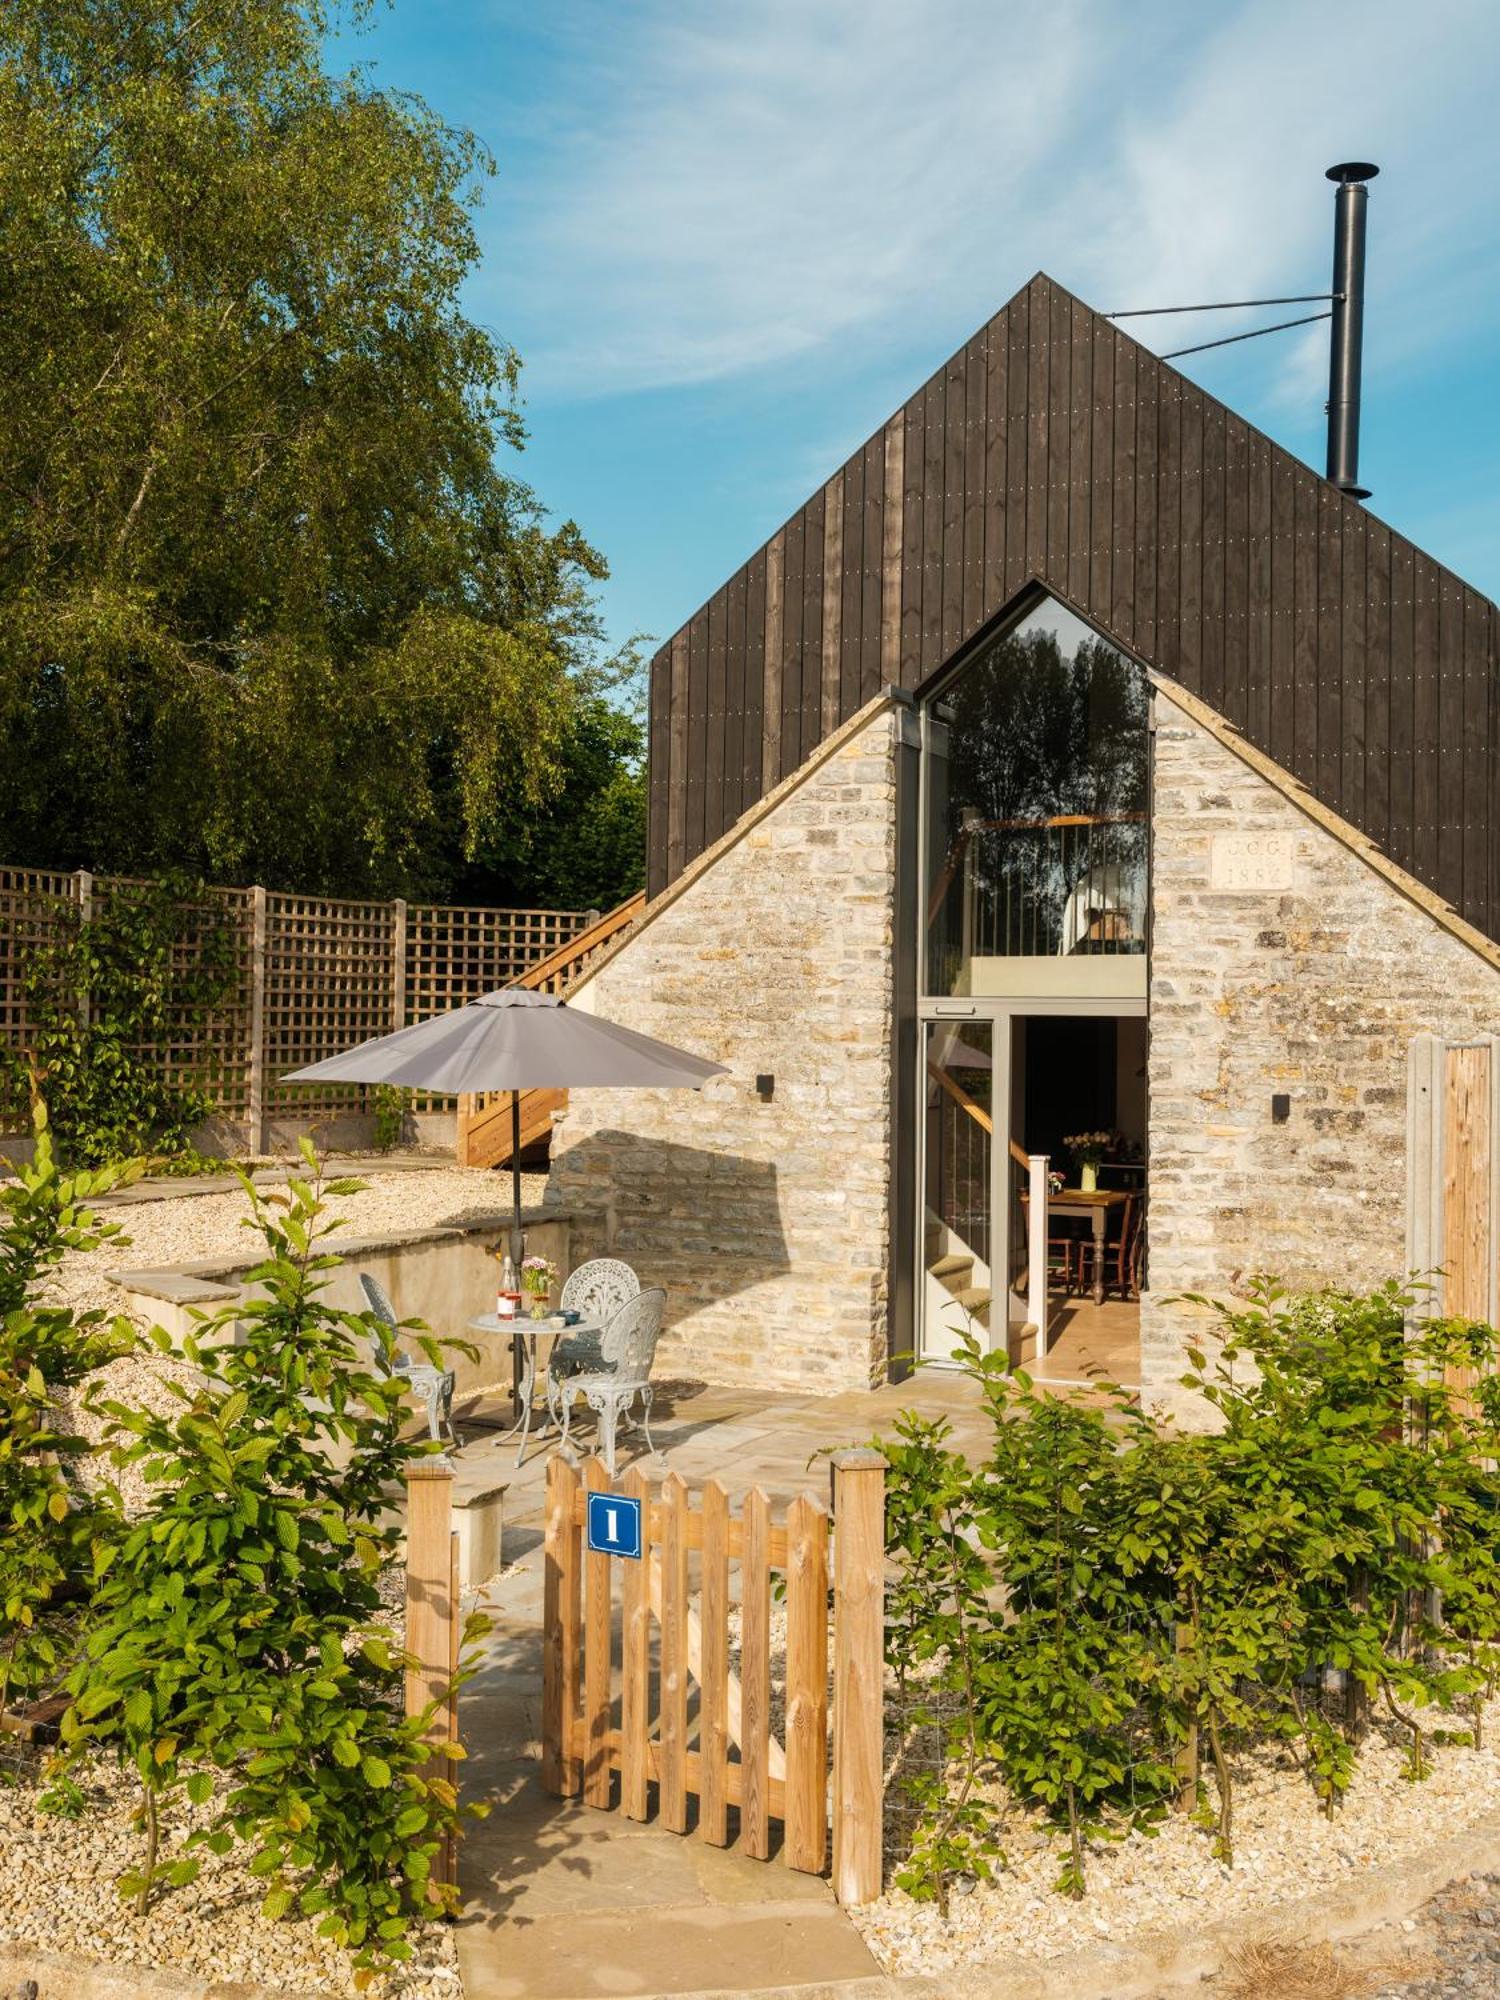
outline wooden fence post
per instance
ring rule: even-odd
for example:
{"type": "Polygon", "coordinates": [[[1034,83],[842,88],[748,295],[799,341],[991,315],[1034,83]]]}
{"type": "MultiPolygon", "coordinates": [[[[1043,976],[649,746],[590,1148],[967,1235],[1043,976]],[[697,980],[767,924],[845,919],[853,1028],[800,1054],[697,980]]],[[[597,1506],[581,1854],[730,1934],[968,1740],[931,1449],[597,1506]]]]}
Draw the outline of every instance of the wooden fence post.
{"type": "Polygon", "coordinates": [[[873,1902],[881,1892],[883,1812],[884,1574],[884,1457],[874,1450],[851,1450],[836,1455],[832,1462],[834,1530],[833,1887],[839,1901],[845,1905],[873,1902]]]}
{"type": "Polygon", "coordinates": [[[545,1531],[543,1657],[543,1785],[556,1797],[575,1796],[581,1787],[581,1761],[570,1741],[580,1719],[580,1623],[581,1533],[575,1518],[574,1500],[580,1484],[577,1470],[558,1453],[548,1462],[545,1531]]]}
{"type": "Polygon", "coordinates": [[[406,995],[408,906],[405,899],[397,898],[392,903],[393,921],[391,959],[391,1032],[398,1030],[406,1026],[406,995]]]}
{"type": "Polygon", "coordinates": [[[255,886],[252,890],[251,996],[249,1035],[249,1063],[247,1089],[247,1147],[253,1155],[265,1150],[265,1007],[267,940],[267,895],[263,886],[255,886]]]}
{"type": "MultiPolygon", "coordinates": [[[[611,1768],[609,1742],[612,1699],[612,1619],[613,1559],[606,1553],[590,1551],[583,1555],[584,1584],[583,1611],[583,1794],[586,1804],[607,1809],[611,1802],[611,1768]]],[[[608,1491],[611,1482],[601,1460],[591,1456],[584,1465],[584,1485],[587,1492],[608,1491]]]]}
{"type": "MultiPolygon", "coordinates": [[[[453,1585],[452,1470],[443,1459],[425,1459],[408,1466],[406,1475],[407,1507],[406,1616],[405,1647],[412,1660],[405,1675],[405,1708],[408,1718],[420,1717],[434,1702],[438,1704],[425,1733],[435,1749],[424,1774],[449,1778],[453,1767],[438,1747],[450,1740],[453,1668],[458,1607],[453,1585]]],[[[444,1879],[453,1880],[451,1849],[441,1870],[444,1879]]]]}
{"type": "Polygon", "coordinates": [[[787,1583],[785,1849],[787,1865],[802,1872],[821,1873],[826,1860],[828,1805],[827,1734],[828,1621],[827,1512],[820,1502],[805,1494],[794,1499],[786,1514],[787,1583]]]}

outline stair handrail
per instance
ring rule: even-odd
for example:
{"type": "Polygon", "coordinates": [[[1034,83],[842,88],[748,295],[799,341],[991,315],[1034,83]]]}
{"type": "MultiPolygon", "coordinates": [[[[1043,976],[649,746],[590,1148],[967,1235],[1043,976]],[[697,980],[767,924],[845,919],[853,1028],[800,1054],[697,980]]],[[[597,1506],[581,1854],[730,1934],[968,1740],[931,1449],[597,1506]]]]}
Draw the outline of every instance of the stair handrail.
{"type": "MultiPolygon", "coordinates": [[[[993,1137],[993,1121],[991,1115],[959,1085],[949,1072],[929,1058],[927,1065],[929,1076],[941,1086],[965,1114],[978,1123],[987,1134],[993,1137]]],[[[1029,1157],[1013,1138],[1008,1141],[1009,1154],[1014,1162],[1025,1169],[1029,1166],[1029,1157]]]]}

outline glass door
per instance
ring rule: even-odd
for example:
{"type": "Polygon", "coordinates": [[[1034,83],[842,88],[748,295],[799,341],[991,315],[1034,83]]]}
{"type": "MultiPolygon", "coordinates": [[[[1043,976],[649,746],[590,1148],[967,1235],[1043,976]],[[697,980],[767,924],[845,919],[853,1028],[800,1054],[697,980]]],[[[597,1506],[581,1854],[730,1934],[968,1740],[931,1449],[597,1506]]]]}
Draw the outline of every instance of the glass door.
{"type": "Polygon", "coordinates": [[[922,1023],[924,1102],[919,1294],[920,1354],[927,1361],[953,1357],[967,1329],[984,1349],[1004,1343],[1007,1321],[1008,1220],[1004,1198],[1009,1062],[1007,1024],[971,1011],[972,1018],[938,1018],[922,1023]]]}

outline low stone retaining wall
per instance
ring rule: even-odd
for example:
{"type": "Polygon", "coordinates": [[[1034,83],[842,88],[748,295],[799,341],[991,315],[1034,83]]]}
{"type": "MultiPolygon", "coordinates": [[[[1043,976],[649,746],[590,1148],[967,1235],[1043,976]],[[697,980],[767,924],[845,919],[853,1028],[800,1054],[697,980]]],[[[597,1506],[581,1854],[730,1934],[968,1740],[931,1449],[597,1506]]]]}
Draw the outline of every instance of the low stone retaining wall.
{"type": "MultiPolygon", "coordinates": [[[[400,1318],[420,1318],[439,1339],[475,1339],[481,1350],[477,1360],[450,1354],[460,1397],[482,1385],[511,1382],[510,1341],[468,1335],[468,1321],[495,1308],[496,1270],[492,1249],[510,1230],[510,1211],[497,1208],[457,1223],[359,1238],[330,1239],[343,1264],[328,1274],[327,1295],[333,1306],[362,1312],[368,1305],[359,1279],[368,1272],[385,1288],[400,1318]]],[[[176,1348],[199,1323],[199,1317],[258,1294],[247,1275],[261,1259],[248,1234],[244,1254],[168,1267],[117,1270],[108,1274],[124,1294],[123,1308],[142,1320],[163,1327],[176,1348]]],[[[570,1269],[571,1215],[564,1210],[523,1210],[529,1252],[550,1258],[564,1277],[570,1269]]]]}

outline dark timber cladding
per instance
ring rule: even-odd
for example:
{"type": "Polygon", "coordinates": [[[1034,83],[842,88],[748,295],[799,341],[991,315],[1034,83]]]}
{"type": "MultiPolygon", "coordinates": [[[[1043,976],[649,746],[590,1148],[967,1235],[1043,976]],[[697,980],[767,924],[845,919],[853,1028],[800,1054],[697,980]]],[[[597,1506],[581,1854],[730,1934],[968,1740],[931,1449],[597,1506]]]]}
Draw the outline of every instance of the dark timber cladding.
{"type": "Polygon", "coordinates": [[[654,895],[886,683],[914,689],[1032,585],[1044,586],[1136,656],[1191,690],[1490,937],[1500,939],[1500,718],[1496,705],[1497,607],[1062,289],[1039,275],[921,387],[654,658],[651,680],[648,889],[654,895]]]}

